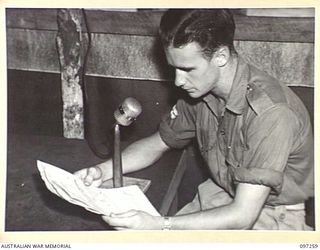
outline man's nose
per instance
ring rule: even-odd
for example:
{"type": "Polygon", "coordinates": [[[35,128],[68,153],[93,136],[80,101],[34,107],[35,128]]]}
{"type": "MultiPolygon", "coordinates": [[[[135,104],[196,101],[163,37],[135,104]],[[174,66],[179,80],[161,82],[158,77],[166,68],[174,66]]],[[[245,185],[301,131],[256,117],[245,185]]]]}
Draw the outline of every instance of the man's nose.
{"type": "Polygon", "coordinates": [[[183,76],[183,72],[179,71],[181,70],[176,70],[175,75],[175,85],[178,87],[180,87],[184,85],[185,83],[185,77],[183,76]]]}

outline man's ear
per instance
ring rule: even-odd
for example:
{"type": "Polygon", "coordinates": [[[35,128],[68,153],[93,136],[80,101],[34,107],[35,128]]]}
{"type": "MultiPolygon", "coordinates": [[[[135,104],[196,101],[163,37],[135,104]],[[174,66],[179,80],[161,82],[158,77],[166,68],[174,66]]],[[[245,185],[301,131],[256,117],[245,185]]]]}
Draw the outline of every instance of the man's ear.
{"type": "Polygon", "coordinates": [[[224,67],[228,62],[230,58],[230,51],[228,47],[226,46],[221,46],[214,54],[212,60],[214,60],[214,63],[219,67],[224,67]]]}

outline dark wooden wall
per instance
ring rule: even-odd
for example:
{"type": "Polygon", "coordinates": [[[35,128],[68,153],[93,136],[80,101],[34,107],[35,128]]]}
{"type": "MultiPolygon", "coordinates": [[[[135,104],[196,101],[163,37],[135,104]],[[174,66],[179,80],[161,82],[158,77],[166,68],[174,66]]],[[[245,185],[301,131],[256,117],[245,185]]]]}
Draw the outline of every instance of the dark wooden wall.
{"type": "MultiPolygon", "coordinates": [[[[141,137],[156,130],[162,114],[172,106],[179,95],[179,91],[173,87],[172,82],[162,82],[156,83],[146,80],[141,80],[119,79],[99,77],[86,77],[86,83],[89,91],[89,104],[92,111],[88,122],[93,126],[97,138],[108,132],[112,125],[113,121],[113,112],[126,97],[131,96],[140,101],[144,110],[136,122],[132,124],[129,129],[124,128],[123,136],[127,139],[132,139],[135,137],[141,137]]],[[[8,133],[63,136],[62,119],[62,106],[60,78],[60,74],[17,70],[8,70],[8,133]]]]}

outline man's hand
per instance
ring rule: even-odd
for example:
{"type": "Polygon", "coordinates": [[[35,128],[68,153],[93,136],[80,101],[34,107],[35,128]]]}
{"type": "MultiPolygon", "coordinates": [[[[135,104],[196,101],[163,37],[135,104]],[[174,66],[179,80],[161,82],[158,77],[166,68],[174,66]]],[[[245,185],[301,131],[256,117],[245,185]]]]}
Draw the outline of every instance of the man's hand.
{"type": "Polygon", "coordinates": [[[127,212],[116,214],[112,214],[109,216],[102,216],[103,220],[109,224],[109,225],[114,227],[117,230],[161,230],[163,226],[163,218],[159,216],[152,216],[149,214],[145,212],[136,210],[130,210],[127,212]]]}
{"type": "Polygon", "coordinates": [[[103,181],[103,175],[102,171],[98,166],[94,166],[94,167],[85,168],[75,172],[74,175],[78,176],[83,182],[86,186],[90,186],[97,187],[101,186],[101,185],[103,181]]]}

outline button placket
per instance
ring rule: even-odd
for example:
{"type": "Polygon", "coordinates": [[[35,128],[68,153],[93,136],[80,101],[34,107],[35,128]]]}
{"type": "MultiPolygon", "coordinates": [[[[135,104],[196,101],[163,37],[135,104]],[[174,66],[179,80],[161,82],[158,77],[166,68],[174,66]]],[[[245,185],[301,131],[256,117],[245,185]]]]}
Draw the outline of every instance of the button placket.
{"type": "Polygon", "coordinates": [[[206,158],[209,151],[210,151],[214,150],[217,146],[217,139],[218,141],[216,134],[218,129],[215,124],[217,124],[213,121],[209,120],[204,123],[201,120],[199,123],[200,126],[198,127],[208,127],[208,129],[204,130],[199,129],[198,131],[200,135],[200,139],[198,142],[200,151],[203,155],[206,158]]]}

